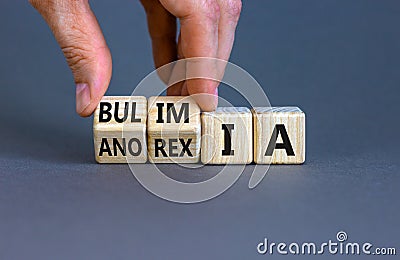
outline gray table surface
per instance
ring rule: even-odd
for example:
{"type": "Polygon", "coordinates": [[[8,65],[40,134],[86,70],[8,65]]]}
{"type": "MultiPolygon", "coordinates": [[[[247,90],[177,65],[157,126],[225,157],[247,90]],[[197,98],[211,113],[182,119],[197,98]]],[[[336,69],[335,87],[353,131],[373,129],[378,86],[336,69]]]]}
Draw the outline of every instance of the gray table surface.
{"type": "MultiPolygon", "coordinates": [[[[324,241],[334,238],[338,231],[345,230],[351,241],[370,241],[378,246],[393,246],[400,250],[399,227],[400,166],[399,161],[400,33],[400,1],[376,0],[274,1],[245,1],[231,60],[251,73],[263,86],[273,105],[298,105],[307,113],[307,162],[301,166],[272,166],[265,180],[254,190],[248,190],[247,184],[252,165],[248,167],[237,183],[220,197],[204,203],[189,205],[181,205],[162,200],[145,190],[132,175],[127,165],[97,165],[94,160],[92,141],[92,119],[79,118],[75,113],[73,80],[61,53],[45,23],[26,1],[0,1],[0,102],[0,259],[247,259],[280,257],[276,255],[258,256],[256,245],[266,237],[275,241],[324,241]]],[[[137,1],[111,1],[99,0],[91,2],[113,54],[114,72],[108,95],[128,95],[142,78],[153,69],[150,45],[143,11],[137,1]]],[[[188,179],[204,178],[211,168],[189,174],[188,179]]],[[[186,174],[178,166],[167,166],[179,175],[186,174]]],[[[324,255],[315,258],[341,259],[345,256],[324,255]]],[[[231,99],[229,91],[221,88],[221,96],[231,99]]],[[[308,255],[297,259],[310,259],[308,255]]]]}

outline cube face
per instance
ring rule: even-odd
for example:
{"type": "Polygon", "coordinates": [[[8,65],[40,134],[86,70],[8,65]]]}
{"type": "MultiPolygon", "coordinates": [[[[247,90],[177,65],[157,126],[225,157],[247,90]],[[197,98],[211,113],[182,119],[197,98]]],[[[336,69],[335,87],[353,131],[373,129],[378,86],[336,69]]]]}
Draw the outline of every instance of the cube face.
{"type": "Polygon", "coordinates": [[[251,112],[248,108],[240,107],[221,107],[212,112],[203,112],[201,117],[202,123],[202,134],[201,157],[202,164],[247,164],[252,162],[253,153],[252,140],[252,136],[253,132],[252,127],[252,116],[251,112]]]}
{"type": "Polygon", "coordinates": [[[254,130],[254,160],[256,164],[302,164],[305,160],[305,114],[297,107],[257,107],[252,109],[254,130]]]}
{"type": "Polygon", "coordinates": [[[115,96],[107,96],[102,99],[94,113],[93,128],[94,140],[95,158],[98,163],[145,163],[147,159],[146,128],[147,116],[147,98],[139,96],[135,97],[125,96],[121,97],[115,96]]]}
{"type": "Polygon", "coordinates": [[[149,98],[148,105],[148,118],[147,127],[148,149],[149,161],[156,163],[198,163],[200,156],[200,138],[201,134],[200,109],[194,100],[190,97],[176,96],[159,96],[149,98]]]}

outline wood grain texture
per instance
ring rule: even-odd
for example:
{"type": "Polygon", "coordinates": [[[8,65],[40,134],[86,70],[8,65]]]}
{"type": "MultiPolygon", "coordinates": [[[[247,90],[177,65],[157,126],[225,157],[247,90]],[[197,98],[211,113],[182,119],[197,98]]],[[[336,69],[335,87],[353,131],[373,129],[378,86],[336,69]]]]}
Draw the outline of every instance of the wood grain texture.
{"type": "Polygon", "coordinates": [[[104,96],[94,113],[93,127],[95,158],[98,163],[145,163],[147,159],[146,130],[147,114],[147,98],[140,96],[104,96]],[[116,106],[119,106],[116,114],[116,106]],[[106,111],[101,114],[101,110],[106,111]],[[117,117],[120,122],[117,122],[117,117]]]}
{"type": "Polygon", "coordinates": [[[297,107],[256,107],[252,109],[254,130],[254,160],[256,164],[302,164],[305,160],[305,115],[303,111],[297,107]],[[289,142],[284,137],[286,131],[289,142]],[[284,143],[286,148],[282,147],[281,143],[284,143]],[[289,149],[289,143],[290,143],[292,150],[289,149]],[[267,152],[268,149],[270,153],[267,152]]]}
{"type": "Polygon", "coordinates": [[[148,103],[148,120],[147,124],[148,144],[148,153],[149,161],[156,163],[198,163],[200,156],[201,124],[200,119],[200,108],[191,97],[183,96],[159,96],[149,98],[148,103]]]}
{"type": "Polygon", "coordinates": [[[251,112],[248,108],[240,107],[219,107],[213,112],[203,112],[201,117],[202,123],[202,134],[201,157],[202,164],[247,164],[252,162],[253,155],[252,144],[252,136],[253,132],[252,127],[252,116],[251,112]]]}

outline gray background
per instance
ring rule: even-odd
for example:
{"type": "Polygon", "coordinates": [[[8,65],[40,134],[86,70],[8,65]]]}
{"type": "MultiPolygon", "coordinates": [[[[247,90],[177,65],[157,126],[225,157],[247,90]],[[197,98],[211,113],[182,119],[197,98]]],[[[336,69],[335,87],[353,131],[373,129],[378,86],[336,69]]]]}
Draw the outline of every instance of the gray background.
{"type": "MultiPolygon", "coordinates": [[[[263,86],[273,105],[298,105],[307,113],[307,163],[302,166],[273,166],[264,180],[254,191],[247,188],[251,165],[233,187],[221,196],[208,202],[194,205],[180,205],[161,200],[148,192],[134,179],[127,165],[99,165],[95,163],[92,144],[92,120],[78,117],[75,113],[73,80],[61,53],[48,28],[37,12],[25,1],[0,1],[0,8],[0,102],[0,259],[229,259],[274,258],[257,254],[256,245],[265,237],[277,242],[327,241],[335,238],[337,231],[346,230],[351,241],[369,241],[378,246],[395,246],[399,252],[399,201],[399,133],[400,33],[400,2],[396,0],[307,0],[299,1],[278,0],[274,1],[245,1],[231,60],[251,73],[263,86]]],[[[114,72],[108,95],[128,95],[140,80],[153,69],[150,46],[143,10],[137,1],[97,1],[91,1],[113,54],[114,72]]],[[[207,174],[207,169],[193,174],[192,179],[207,174]]],[[[221,95],[229,100],[225,90],[221,89],[221,95]]],[[[338,260],[344,256],[326,256],[338,260]]]]}

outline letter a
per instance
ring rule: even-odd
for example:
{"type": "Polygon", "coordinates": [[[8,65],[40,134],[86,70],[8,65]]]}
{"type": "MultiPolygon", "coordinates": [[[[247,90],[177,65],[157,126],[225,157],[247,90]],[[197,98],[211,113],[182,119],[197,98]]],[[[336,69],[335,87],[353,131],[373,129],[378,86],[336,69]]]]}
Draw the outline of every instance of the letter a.
{"type": "Polygon", "coordinates": [[[276,124],[274,128],[271,138],[264,156],[272,156],[273,153],[275,149],[285,149],[288,156],[295,156],[295,155],[284,124],[276,124]],[[284,143],[276,143],[279,134],[281,135],[283,142],[284,143]]]}

